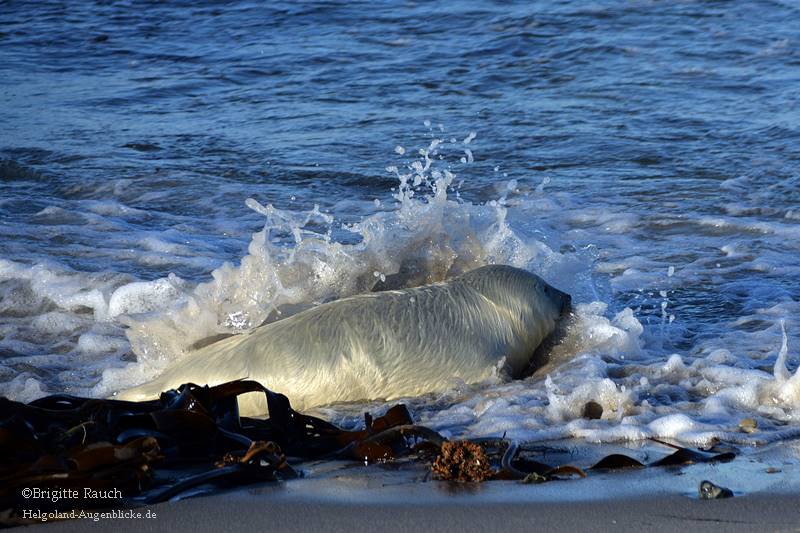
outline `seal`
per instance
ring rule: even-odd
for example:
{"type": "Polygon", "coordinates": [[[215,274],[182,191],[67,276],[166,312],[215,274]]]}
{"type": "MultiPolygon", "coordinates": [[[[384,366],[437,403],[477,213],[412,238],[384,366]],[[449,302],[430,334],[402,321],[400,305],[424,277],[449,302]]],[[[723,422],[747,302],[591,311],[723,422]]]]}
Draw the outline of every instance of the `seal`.
{"type": "MultiPolygon", "coordinates": [[[[547,354],[538,348],[551,345],[571,311],[571,298],[530,272],[501,264],[478,268],[448,281],[412,288],[364,294],[330,302],[205,346],[171,365],[154,381],[118,394],[121,399],[140,400],[157,397],[160,392],[187,382],[212,385],[246,377],[287,395],[299,410],[334,402],[370,399],[391,399],[445,390],[456,379],[472,384],[497,376],[519,379],[547,363],[547,354]]],[[[264,414],[265,406],[254,403],[245,394],[239,404],[244,414],[264,414]]]]}

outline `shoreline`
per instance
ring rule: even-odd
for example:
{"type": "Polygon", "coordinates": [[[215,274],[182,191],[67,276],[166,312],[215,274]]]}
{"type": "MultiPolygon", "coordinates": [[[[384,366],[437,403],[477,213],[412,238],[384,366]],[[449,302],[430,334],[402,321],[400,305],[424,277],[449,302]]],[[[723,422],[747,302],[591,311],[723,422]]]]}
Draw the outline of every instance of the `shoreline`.
{"type": "Polygon", "coordinates": [[[722,500],[705,501],[676,495],[644,498],[557,502],[475,503],[468,500],[454,500],[448,503],[348,503],[299,498],[266,497],[258,492],[236,492],[160,504],[149,507],[157,516],[153,519],[98,521],[77,520],[51,523],[47,526],[53,531],[84,531],[92,527],[107,528],[111,525],[117,532],[138,531],[248,531],[362,531],[529,531],[533,529],[551,531],[655,530],[685,533],[688,526],[694,533],[700,531],[752,531],[757,528],[766,531],[796,531],[800,525],[800,509],[796,504],[797,496],[757,494],[722,500]]]}
{"type": "Polygon", "coordinates": [[[443,531],[526,531],[535,530],[558,531],[656,530],[680,533],[704,531],[797,531],[800,527],[800,507],[795,503],[800,495],[800,467],[791,458],[795,442],[786,442],[784,446],[742,455],[730,463],[699,464],[620,472],[593,473],[586,478],[525,485],[514,481],[492,481],[478,484],[430,481],[427,469],[414,464],[397,467],[366,466],[328,462],[306,463],[303,468],[307,478],[243,487],[224,492],[201,493],[195,497],[137,508],[157,514],[152,519],[80,520],[48,523],[52,531],[79,532],[93,527],[114,528],[117,533],[157,531],[194,532],[229,530],[242,531],[443,531]],[[701,501],[696,490],[704,478],[734,490],[734,498],[701,501]],[[781,466],[775,474],[766,471],[781,466]]]}

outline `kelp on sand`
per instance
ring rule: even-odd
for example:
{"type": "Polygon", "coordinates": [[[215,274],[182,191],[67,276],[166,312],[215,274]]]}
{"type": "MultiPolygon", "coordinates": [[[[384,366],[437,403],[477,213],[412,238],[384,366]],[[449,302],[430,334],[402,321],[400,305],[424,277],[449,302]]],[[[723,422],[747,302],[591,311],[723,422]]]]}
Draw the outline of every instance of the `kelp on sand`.
{"type": "MultiPolygon", "coordinates": [[[[432,430],[415,424],[405,404],[394,405],[380,418],[365,414],[363,430],[344,430],[324,420],[292,410],[289,399],[253,381],[239,380],[211,387],[188,384],[163,393],[159,399],[140,402],[82,398],[66,395],[53,395],[25,404],[0,397],[0,525],[14,525],[34,521],[25,517],[23,510],[32,506],[23,489],[121,491],[123,498],[102,496],[90,499],[40,498],[35,505],[42,512],[71,510],[77,508],[113,508],[163,502],[199,486],[233,487],[256,482],[271,482],[299,477],[301,473],[290,464],[312,459],[344,459],[366,463],[387,462],[405,458],[430,465],[436,479],[474,482],[495,479],[516,479],[527,483],[587,475],[583,469],[568,465],[552,466],[521,455],[519,446],[502,439],[479,439],[451,442],[432,430]],[[265,394],[269,415],[266,419],[239,416],[238,396],[249,393],[265,394]]],[[[675,453],[649,467],[732,459],[734,454],[710,454],[678,447],[675,453]]],[[[618,454],[607,457],[588,469],[616,469],[648,466],[632,458],[618,454]]]]}

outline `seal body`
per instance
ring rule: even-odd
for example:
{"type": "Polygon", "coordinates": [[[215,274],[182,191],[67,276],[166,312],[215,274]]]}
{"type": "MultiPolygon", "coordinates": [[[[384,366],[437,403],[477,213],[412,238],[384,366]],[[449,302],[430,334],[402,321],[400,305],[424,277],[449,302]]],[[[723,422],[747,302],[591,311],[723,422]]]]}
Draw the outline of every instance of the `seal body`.
{"type": "MultiPolygon", "coordinates": [[[[410,396],[447,389],[454,378],[469,383],[482,381],[499,373],[516,378],[529,371],[537,349],[556,329],[562,317],[569,314],[571,298],[529,272],[508,266],[494,265],[479,268],[449,281],[414,288],[365,294],[334,301],[206,346],[172,365],[157,380],[119,394],[122,399],[139,400],[157,397],[160,392],[187,382],[212,385],[247,377],[288,396],[296,408],[303,409],[332,402],[410,396]]],[[[239,402],[244,414],[264,413],[265,409],[247,402],[247,395],[239,402]]]]}

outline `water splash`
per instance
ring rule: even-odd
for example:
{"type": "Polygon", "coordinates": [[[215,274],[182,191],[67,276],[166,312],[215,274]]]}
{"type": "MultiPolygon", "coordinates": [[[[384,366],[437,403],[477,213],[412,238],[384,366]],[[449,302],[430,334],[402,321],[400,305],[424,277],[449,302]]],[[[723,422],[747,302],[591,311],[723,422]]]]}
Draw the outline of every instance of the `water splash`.
{"type": "MultiPolygon", "coordinates": [[[[419,157],[402,167],[395,165],[386,168],[399,182],[392,195],[393,205],[350,225],[341,225],[341,229],[353,237],[353,244],[336,241],[332,236],[337,220],[317,207],[306,213],[287,211],[251,198],[245,204],[265,218],[264,227],[252,236],[247,253],[238,265],[227,263],[212,272],[212,280],[185,291],[175,299],[177,305],[148,315],[132,315],[123,319],[128,328],[127,336],[138,360],[137,369],[108,369],[104,375],[104,390],[112,390],[120,385],[148,379],[169,363],[185,356],[199,340],[223,333],[238,333],[327,301],[369,291],[413,286],[442,280],[486,264],[502,263],[530,269],[538,262],[552,264],[558,262],[560,255],[542,242],[521,237],[508,225],[505,201],[480,205],[462,201],[452,187],[457,174],[441,155],[445,145],[441,139],[435,139],[418,151],[419,157]]],[[[468,145],[476,137],[472,132],[462,143],[468,145]]]]}

